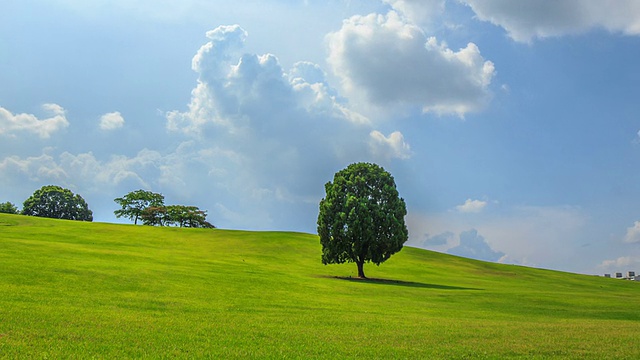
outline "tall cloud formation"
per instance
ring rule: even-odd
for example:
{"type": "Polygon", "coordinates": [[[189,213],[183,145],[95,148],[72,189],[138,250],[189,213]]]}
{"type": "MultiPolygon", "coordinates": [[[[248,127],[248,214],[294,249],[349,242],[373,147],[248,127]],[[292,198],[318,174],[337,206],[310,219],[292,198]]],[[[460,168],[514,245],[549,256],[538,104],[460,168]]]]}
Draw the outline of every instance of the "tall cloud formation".
{"type": "Polygon", "coordinates": [[[219,27],[205,34],[211,40],[199,49],[192,62],[192,69],[199,74],[197,87],[193,90],[188,112],[171,111],[167,115],[169,130],[201,135],[214,127],[232,134],[237,134],[250,127],[257,127],[269,134],[275,126],[290,126],[303,123],[307,120],[327,120],[319,117],[362,124],[369,122],[366,118],[349,110],[325,80],[323,73],[317,65],[306,62],[299,62],[286,74],[275,56],[271,54],[258,55],[241,53],[243,45],[248,33],[238,25],[219,27]]]}
{"type": "Polygon", "coordinates": [[[466,113],[482,109],[491,97],[489,86],[495,73],[494,65],[482,57],[478,47],[472,43],[457,51],[453,51],[434,37],[427,37],[419,27],[409,22],[393,10],[386,15],[372,14],[365,16],[354,16],[344,21],[341,29],[326,36],[329,46],[329,62],[338,76],[343,79],[343,85],[350,96],[362,95],[370,102],[381,107],[396,104],[420,107],[425,112],[434,112],[440,114],[456,114],[463,117],[466,113]]]}
{"type": "Polygon", "coordinates": [[[511,38],[520,42],[529,42],[534,39],[582,33],[594,28],[601,28],[611,32],[619,32],[629,35],[640,35],[640,2],[633,0],[600,0],[596,1],[582,0],[547,0],[525,1],[499,0],[464,0],[473,10],[479,19],[490,22],[505,29],[511,38]]]}
{"type": "Polygon", "coordinates": [[[13,114],[7,109],[0,107],[0,135],[16,136],[16,132],[28,132],[33,133],[44,139],[50,138],[52,134],[60,130],[69,126],[66,116],[66,111],[59,105],[50,103],[42,105],[43,110],[52,116],[41,120],[34,115],[25,113],[17,114],[13,114]]]}
{"type": "MultiPolygon", "coordinates": [[[[217,189],[218,198],[226,198],[218,205],[228,214],[248,212],[248,207],[265,209],[266,213],[277,214],[278,204],[293,203],[315,209],[322,193],[322,184],[336,171],[353,161],[373,161],[387,163],[394,159],[407,159],[410,155],[409,147],[400,132],[393,132],[388,137],[374,129],[367,118],[349,109],[348,105],[328,83],[324,73],[315,63],[297,62],[288,72],[284,71],[277,58],[271,54],[260,55],[243,53],[242,49],[248,33],[238,25],[219,27],[206,33],[209,41],[198,50],[192,61],[192,69],[199,75],[187,111],[172,111],[167,113],[167,128],[172,132],[185,135],[190,145],[183,148],[192,155],[183,157],[204,160],[199,166],[190,170],[201,173],[206,168],[206,177],[217,189]]],[[[173,182],[188,186],[195,180],[178,175],[186,172],[176,172],[173,182]]]]}

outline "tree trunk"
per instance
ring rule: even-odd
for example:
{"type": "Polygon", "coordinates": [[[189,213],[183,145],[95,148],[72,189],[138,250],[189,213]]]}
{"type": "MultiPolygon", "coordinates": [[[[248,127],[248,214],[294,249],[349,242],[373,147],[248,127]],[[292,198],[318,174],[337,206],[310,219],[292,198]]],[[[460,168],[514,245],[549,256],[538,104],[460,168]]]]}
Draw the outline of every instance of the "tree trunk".
{"type": "Polygon", "coordinates": [[[366,277],[363,270],[364,261],[357,260],[356,262],[358,269],[358,277],[363,279],[367,278],[366,277]]]}

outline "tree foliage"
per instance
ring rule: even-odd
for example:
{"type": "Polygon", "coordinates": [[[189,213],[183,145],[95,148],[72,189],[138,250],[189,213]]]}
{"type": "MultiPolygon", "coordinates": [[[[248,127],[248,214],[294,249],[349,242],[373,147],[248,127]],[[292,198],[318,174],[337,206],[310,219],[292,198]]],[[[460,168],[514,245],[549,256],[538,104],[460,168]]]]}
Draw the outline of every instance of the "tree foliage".
{"type": "Polygon", "coordinates": [[[182,227],[207,228],[216,228],[206,220],[207,213],[195,206],[176,205],[172,205],[167,207],[168,222],[177,226],[182,227]]]}
{"type": "Polygon", "coordinates": [[[322,264],[353,262],[357,264],[359,277],[365,278],[363,267],[365,262],[372,262],[378,265],[388,259],[395,253],[401,250],[408,237],[408,232],[404,220],[407,211],[404,200],[400,198],[392,175],[376,164],[366,163],[355,163],[336,173],[333,182],[328,182],[325,186],[326,195],[319,204],[318,231],[322,248],[322,264]]]}
{"type": "Polygon", "coordinates": [[[84,199],[79,194],[73,194],[70,190],[54,185],[47,185],[38,190],[24,202],[23,207],[22,214],[32,216],[74,220],[89,221],[93,221],[93,215],[84,199]]]}
{"type": "Polygon", "coordinates": [[[122,208],[113,212],[118,217],[126,217],[133,220],[136,225],[138,220],[141,220],[144,225],[161,226],[172,226],[202,228],[216,228],[206,220],[206,211],[200,210],[197,206],[174,205],[164,206],[164,195],[142,190],[138,190],[129,193],[122,197],[114,199],[122,208]]]}
{"type": "Polygon", "coordinates": [[[17,214],[19,214],[18,208],[12,203],[10,202],[6,202],[4,203],[0,203],[0,213],[17,214]]]}
{"type": "Polygon", "coordinates": [[[167,220],[167,211],[166,207],[162,206],[152,206],[146,208],[142,210],[140,217],[144,225],[159,226],[164,226],[167,220]]]}
{"type": "Polygon", "coordinates": [[[164,196],[160,194],[149,191],[141,190],[137,190],[131,192],[120,198],[113,199],[122,208],[113,212],[117,218],[124,217],[134,221],[136,225],[138,220],[141,217],[145,209],[153,207],[164,207],[164,196]]]}
{"type": "Polygon", "coordinates": [[[216,227],[206,220],[206,211],[200,210],[197,206],[174,205],[168,205],[170,206],[150,207],[144,209],[141,216],[144,225],[171,226],[199,228],[214,228],[216,227]]]}

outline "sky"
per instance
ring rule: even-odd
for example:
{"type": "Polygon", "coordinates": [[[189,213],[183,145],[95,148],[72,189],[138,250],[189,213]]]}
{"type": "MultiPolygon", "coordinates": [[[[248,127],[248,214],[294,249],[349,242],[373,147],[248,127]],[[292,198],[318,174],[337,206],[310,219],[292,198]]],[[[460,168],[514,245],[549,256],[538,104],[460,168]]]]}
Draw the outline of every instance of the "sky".
{"type": "Polygon", "coordinates": [[[256,230],[287,230],[315,233],[319,202],[324,195],[324,184],[348,164],[362,161],[378,163],[392,174],[408,209],[409,240],[406,245],[489,261],[589,274],[640,271],[640,2],[633,0],[399,0],[260,1],[52,0],[4,0],[0,14],[0,202],[10,201],[21,208],[23,201],[43,185],[60,185],[84,197],[94,214],[94,221],[128,223],[112,214],[118,207],[112,200],[138,188],[164,194],[166,204],[194,205],[208,212],[208,220],[220,228],[256,230]]]}

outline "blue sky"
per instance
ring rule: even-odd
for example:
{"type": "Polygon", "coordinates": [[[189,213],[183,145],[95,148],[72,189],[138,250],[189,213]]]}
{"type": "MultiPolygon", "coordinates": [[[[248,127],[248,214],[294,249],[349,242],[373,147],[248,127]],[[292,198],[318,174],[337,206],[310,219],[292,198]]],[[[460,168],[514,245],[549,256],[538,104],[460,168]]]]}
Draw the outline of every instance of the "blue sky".
{"type": "Polygon", "coordinates": [[[409,245],[491,261],[594,274],[640,269],[640,5],[635,0],[499,1],[478,0],[290,1],[102,1],[48,0],[7,2],[0,13],[0,200],[20,205],[35,189],[48,184],[62,185],[85,197],[97,221],[116,222],[114,198],[140,188],[165,194],[166,202],[193,205],[208,210],[210,221],[222,228],[315,231],[318,203],[334,173],[356,161],[376,162],[391,172],[408,206],[409,245]]]}

